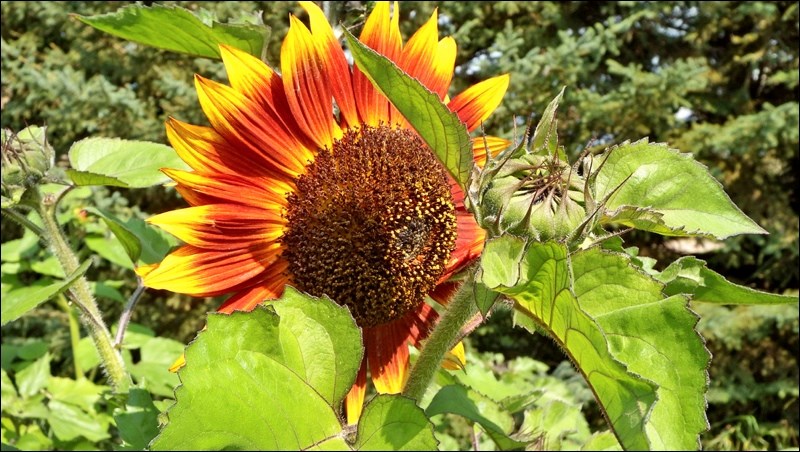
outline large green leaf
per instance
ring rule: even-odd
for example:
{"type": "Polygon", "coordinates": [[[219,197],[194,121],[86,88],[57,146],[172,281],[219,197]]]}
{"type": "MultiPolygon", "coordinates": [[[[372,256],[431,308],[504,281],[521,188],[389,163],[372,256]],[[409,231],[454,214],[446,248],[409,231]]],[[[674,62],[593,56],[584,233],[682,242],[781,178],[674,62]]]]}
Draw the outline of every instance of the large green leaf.
{"type": "Polygon", "coordinates": [[[604,161],[597,171],[594,188],[594,198],[599,201],[608,198],[605,207],[607,214],[602,220],[650,230],[647,224],[652,224],[654,232],[665,234],[664,226],[670,229],[669,235],[682,236],[705,235],[720,238],[749,233],[762,234],[766,232],[738,209],[723,190],[719,182],[710,175],[705,167],[693,159],[690,154],[683,154],[662,144],[650,143],[645,139],[632,143],[626,143],[610,149],[601,157],[604,161]],[[659,221],[659,217],[650,214],[646,223],[630,221],[631,209],[626,206],[640,207],[659,214],[663,225],[659,221]]]}
{"type": "Polygon", "coordinates": [[[214,23],[207,25],[191,12],[183,8],[158,5],[148,7],[137,5],[129,5],[113,13],[87,17],[76,15],[79,20],[100,30],[119,37],[146,45],[181,53],[210,58],[220,59],[219,44],[224,44],[241,49],[260,58],[268,32],[267,27],[244,24],[226,24],[214,23]]]}
{"type": "Polygon", "coordinates": [[[466,185],[473,166],[472,144],[465,125],[439,98],[436,94],[428,90],[418,81],[407,74],[391,61],[363,44],[345,29],[343,29],[353,56],[358,66],[371,81],[394,105],[406,118],[463,189],[466,185]]]}
{"type": "Polygon", "coordinates": [[[172,168],[189,170],[188,166],[182,161],[171,147],[153,142],[124,140],[113,138],[88,138],[73,144],[69,151],[69,158],[72,169],[66,171],[75,185],[108,185],[135,188],[142,188],[167,182],[169,178],[159,170],[163,168],[172,168]]]}
{"type": "Polygon", "coordinates": [[[770,305],[777,304],[798,303],[798,297],[761,292],[748,287],[735,284],[728,281],[721,275],[708,268],[705,261],[696,258],[692,256],[686,256],[675,261],[654,277],[666,284],[664,291],[667,295],[680,294],[689,295],[695,301],[719,304],[753,304],[770,305]]]}
{"type": "Polygon", "coordinates": [[[424,413],[429,417],[447,413],[457,414],[479,424],[496,444],[500,450],[508,450],[523,449],[527,443],[517,441],[509,437],[514,428],[514,421],[510,413],[501,409],[498,403],[475,391],[459,384],[451,384],[440,389],[431,401],[424,413]]]}
{"type": "Polygon", "coordinates": [[[700,446],[699,435],[708,428],[705,412],[708,375],[706,371],[711,357],[695,328],[699,318],[687,308],[688,299],[679,295],[666,298],[662,293],[663,285],[632,266],[627,255],[602,250],[595,247],[572,255],[570,259],[573,277],[573,289],[581,309],[594,319],[604,332],[613,357],[627,366],[628,370],[658,385],[657,402],[650,412],[646,422],[646,431],[651,450],[673,450],[696,449],[700,446]]]}
{"type": "Polygon", "coordinates": [[[508,235],[504,235],[486,243],[481,264],[481,281],[490,288],[514,299],[517,311],[531,319],[548,332],[568,354],[594,391],[606,417],[623,447],[630,449],[649,449],[649,443],[645,429],[646,420],[656,401],[656,385],[627,371],[626,367],[612,356],[608,340],[599,325],[581,309],[575,296],[571,291],[567,249],[563,244],[552,242],[533,242],[526,247],[524,240],[508,235]],[[513,256],[515,249],[523,249],[520,261],[498,260],[493,254],[497,251],[506,256],[513,256]],[[508,266],[518,266],[518,270],[508,271],[508,266]],[[502,262],[498,265],[486,265],[492,262],[502,262]]]}
{"type": "Polygon", "coordinates": [[[0,312],[1,321],[2,325],[17,319],[43,302],[60,293],[67,289],[71,284],[85,273],[91,264],[91,260],[87,260],[79,266],[79,268],[64,280],[45,286],[35,286],[25,287],[10,291],[3,296],[0,312]]]}
{"type": "Polygon", "coordinates": [[[283,298],[249,313],[213,314],[209,316],[207,327],[186,350],[186,365],[179,373],[182,384],[175,392],[177,402],[168,412],[169,422],[152,444],[154,450],[239,449],[284,450],[306,449],[323,442],[332,447],[342,444],[328,441],[342,435],[338,413],[342,400],[354,382],[363,354],[359,331],[348,311],[326,299],[315,299],[288,288],[283,298]]]}
{"type": "Polygon", "coordinates": [[[421,408],[417,407],[412,399],[397,395],[376,395],[365,407],[358,424],[357,436],[354,445],[356,450],[373,450],[377,451],[394,450],[437,450],[438,442],[434,436],[434,426],[426,417],[421,408]]]}

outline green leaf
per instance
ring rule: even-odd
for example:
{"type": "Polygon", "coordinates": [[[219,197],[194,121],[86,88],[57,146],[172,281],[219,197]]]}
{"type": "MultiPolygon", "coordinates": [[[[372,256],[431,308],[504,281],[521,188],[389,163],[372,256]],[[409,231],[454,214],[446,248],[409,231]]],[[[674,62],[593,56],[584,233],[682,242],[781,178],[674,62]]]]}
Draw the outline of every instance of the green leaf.
{"type": "Polygon", "coordinates": [[[501,294],[488,289],[484,284],[475,283],[473,290],[473,295],[479,310],[485,318],[501,294]]]}
{"type": "Polygon", "coordinates": [[[182,384],[175,392],[177,402],[168,412],[169,422],[150,446],[153,450],[170,449],[186,450],[207,449],[229,449],[296,450],[324,444],[328,447],[340,447],[342,442],[331,440],[342,435],[338,414],[342,400],[355,380],[363,355],[360,332],[348,311],[327,299],[312,298],[287,287],[283,298],[249,312],[209,315],[207,327],[186,350],[186,364],[179,373],[182,384]]]}
{"type": "Polygon", "coordinates": [[[729,282],[721,275],[708,268],[705,261],[696,258],[692,256],[686,256],[675,261],[660,273],[656,275],[657,279],[666,284],[663,292],[668,295],[683,294],[690,295],[693,301],[721,304],[739,304],[768,305],[794,303],[798,304],[798,297],[761,292],[754,289],[729,282]]]}
{"type": "Polygon", "coordinates": [[[66,173],[75,185],[82,186],[107,186],[130,187],[127,183],[115,177],[107,176],[85,171],[79,171],[72,169],[67,169],[66,173]]]}
{"type": "Polygon", "coordinates": [[[615,436],[609,431],[604,431],[595,434],[581,446],[580,450],[585,451],[618,451],[622,450],[615,436]]]}
{"type": "Polygon", "coordinates": [[[94,207],[87,207],[85,210],[96,215],[100,216],[122,245],[132,262],[137,262],[142,251],[142,245],[140,239],[124,225],[122,221],[110,214],[94,207]]]}
{"type": "Polygon", "coordinates": [[[72,169],[67,171],[68,175],[76,185],[108,185],[135,188],[143,188],[167,182],[169,178],[159,170],[163,168],[172,168],[189,170],[188,166],[182,161],[171,147],[153,142],[124,140],[113,138],[88,138],[73,144],[69,151],[69,158],[72,169]]]}
{"type": "Polygon", "coordinates": [[[47,419],[56,437],[63,441],[70,441],[82,437],[94,442],[110,438],[108,431],[108,420],[103,417],[90,414],[72,405],[55,400],[51,400],[48,405],[49,411],[47,419]]]}
{"type": "Polygon", "coordinates": [[[607,419],[624,447],[630,449],[649,449],[649,443],[645,430],[646,419],[656,400],[656,386],[628,372],[624,366],[612,356],[606,336],[595,321],[579,307],[578,301],[571,291],[567,249],[563,244],[551,242],[534,242],[527,246],[523,240],[505,234],[486,243],[482,259],[482,282],[491,289],[508,296],[515,301],[515,309],[541,326],[568,354],[594,391],[607,419]],[[495,262],[500,258],[492,255],[497,251],[503,256],[511,256],[521,252],[523,258],[518,261],[506,261],[505,266],[519,267],[512,272],[507,268],[501,269],[496,265],[483,265],[483,261],[495,262]],[[514,274],[520,275],[516,281],[507,277],[514,274]]]}
{"type": "Polygon", "coordinates": [[[31,255],[38,247],[39,239],[35,233],[26,229],[26,231],[20,239],[10,240],[2,243],[2,247],[0,247],[0,259],[3,262],[18,262],[26,257],[31,255]]]}
{"type": "Polygon", "coordinates": [[[220,59],[219,44],[225,44],[245,51],[260,58],[269,30],[263,26],[212,23],[209,27],[189,11],[183,8],[158,5],[147,7],[139,5],[129,5],[113,13],[88,17],[76,15],[79,20],[102,31],[124,39],[159,48],[201,57],[220,59]]]}
{"type": "Polygon", "coordinates": [[[656,403],[650,412],[646,422],[646,430],[651,450],[682,450],[700,448],[699,435],[709,427],[705,412],[708,375],[706,371],[710,361],[710,355],[695,328],[699,317],[687,308],[688,299],[679,295],[666,298],[662,293],[663,285],[632,266],[627,255],[593,248],[573,254],[571,260],[575,294],[581,308],[596,321],[605,333],[613,357],[627,366],[628,370],[658,385],[656,403]]]}
{"type": "Polygon", "coordinates": [[[0,408],[5,413],[10,407],[12,400],[15,400],[18,396],[16,389],[7,374],[5,370],[0,370],[0,408]]]}
{"type": "MultiPolygon", "coordinates": [[[[615,221],[615,210],[627,206],[640,207],[661,214],[664,225],[673,231],[668,235],[685,236],[712,236],[720,239],[740,234],[762,234],[767,233],[743,213],[729,198],[718,181],[711,176],[703,165],[692,159],[691,154],[683,154],[662,144],[650,143],[646,139],[631,143],[626,143],[610,149],[601,157],[604,161],[597,171],[594,188],[594,198],[599,201],[608,198],[605,206],[607,221],[615,221]]],[[[621,218],[620,222],[629,226],[641,226],[621,218]]],[[[665,233],[660,230],[653,230],[659,233],[665,233]]]]}
{"type": "Polygon", "coordinates": [[[455,384],[442,387],[433,398],[424,413],[429,417],[447,413],[457,414],[479,424],[501,450],[523,449],[527,443],[517,441],[508,437],[514,427],[514,421],[509,413],[501,409],[499,405],[491,399],[461,385],[455,384]]]}
{"type": "Polygon", "coordinates": [[[60,293],[67,289],[73,282],[82,276],[88,269],[91,264],[91,260],[87,260],[66,279],[43,287],[36,286],[26,287],[10,291],[3,296],[2,305],[0,312],[0,316],[2,325],[17,319],[43,302],[60,293]]]}
{"type": "Polygon", "coordinates": [[[134,266],[127,253],[123,245],[114,237],[109,238],[104,236],[94,235],[89,235],[84,240],[87,247],[103,258],[123,268],[132,270],[134,266]]]}
{"type": "MultiPolygon", "coordinates": [[[[106,282],[90,282],[90,286],[91,286],[96,297],[101,298],[105,298],[116,301],[124,304],[127,300],[120,292],[117,287],[111,285],[106,282]]],[[[112,284],[119,281],[110,281],[112,284]]]]}
{"type": "Polygon", "coordinates": [[[466,187],[473,165],[473,154],[471,141],[465,125],[439,98],[436,94],[431,92],[418,81],[405,73],[390,60],[371,49],[356,39],[347,29],[343,28],[349,47],[358,66],[378,90],[383,93],[406,118],[462,188],[466,187]]]}
{"type": "Polygon", "coordinates": [[[129,392],[125,407],[117,410],[114,415],[115,422],[124,445],[120,450],[144,450],[152,439],[158,434],[158,410],[153,403],[151,395],[147,390],[140,388],[132,388],[129,392]]]}
{"type": "Polygon", "coordinates": [[[531,441],[539,441],[543,450],[574,450],[584,444],[590,435],[589,426],[581,411],[581,406],[556,399],[550,401],[540,408],[532,409],[526,411],[520,430],[525,438],[531,441]]]}
{"type": "Polygon", "coordinates": [[[438,442],[434,436],[434,426],[426,417],[422,409],[417,406],[413,400],[399,395],[390,395],[378,394],[365,407],[359,421],[355,446],[355,450],[373,450],[377,451],[398,450],[437,450],[438,442]]]}
{"type": "Polygon", "coordinates": [[[177,238],[153,226],[138,218],[134,217],[124,222],[125,227],[138,238],[142,246],[139,260],[145,264],[149,264],[161,262],[171,249],[180,243],[177,238]]]}
{"type": "Polygon", "coordinates": [[[18,391],[20,396],[24,398],[29,398],[33,396],[46,386],[50,377],[50,364],[51,358],[49,353],[46,354],[18,372],[15,377],[18,391]]]}
{"type": "Polygon", "coordinates": [[[78,346],[74,352],[74,359],[85,372],[96,367],[101,364],[101,359],[92,339],[89,337],[84,337],[78,342],[78,346]]]}
{"type": "Polygon", "coordinates": [[[56,377],[51,377],[47,383],[47,389],[49,394],[49,398],[73,405],[85,411],[89,411],[93,409],[94,404],[99,400],[102,392],[108,389],[108,387],[97,385],[87,379],[83,378],[76,380],[70,378],[56,377]]]}
{"type": "Polygon", "coordinates": [[[502,239],[497,239],[492,241],[491,252],[483,252],[481,259],[481,264],[476,277],[476,281],[480,281],[488,288],[495,288],[499,286],[505,286],[510,287],[516,284],[520,279],[520,263],[524,256],[525,250],[522,241],[508,236],[502,239]]]}
{"type": "Polygon", "coordinates": [[[30,269],[35,272],[45,276],[49,276],[61,279],[65,277],[64,271],[57,257],[52,254],[43,260],[37,260],[30,263],[30,269]]]}
{"type": "Polygon", "coordinates": [[[140,346],[140,360],[135,364],[128,362],[127,366],[135,381],[153,394],[165,397],[172,397],[174,389],[179,385],[178,375],[168,370],[183,353],[184,345],[177,341],[168,338],[156,337],[151,338],[140,346]]]}
{"type": "Polygon", "coordinates": [[[281,319],[281,332],[280,343],[285,364],[292,368],[333,407],[347,395],[353,383],[353,376],[358,372],[361,363],[354,360],[340,360],[339,357],[352,358],[363,353],[360,331],[351,328],[351,318],[348,311],[327,300],[308,302],[312,298],[288,286],[280,302],[273,305],[274,309],[281,319]]]}

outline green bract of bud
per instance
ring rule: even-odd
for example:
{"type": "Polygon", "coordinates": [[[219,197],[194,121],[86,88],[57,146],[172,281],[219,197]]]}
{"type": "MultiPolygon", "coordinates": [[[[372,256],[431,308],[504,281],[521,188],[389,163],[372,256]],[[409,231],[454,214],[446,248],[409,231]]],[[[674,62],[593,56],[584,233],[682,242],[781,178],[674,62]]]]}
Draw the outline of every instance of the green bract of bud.
{"type": "Polygon", "coordinates": [[[7,129],[2,129],[2,193],[5,205],[6,198],[11,201],[18,200],[23,191],[38,184],[53,166],[55,154],[53,149],[46,140],[46,127],[30,126],[17,133],[7,129]]]}
{"type": "Polygon", "coordinates": [[[540,155],[525,154],[502,162],[492,163],[497,166],[492,178],[484,179],[479,202],[481,206],[480,224],[497,235],[508,232],[517,235],[530,237],[541,241],[566,239],[584,220],[587,215],[583,205],[582,180],[567,164],[554,157],[545,157],[540,155]]]}

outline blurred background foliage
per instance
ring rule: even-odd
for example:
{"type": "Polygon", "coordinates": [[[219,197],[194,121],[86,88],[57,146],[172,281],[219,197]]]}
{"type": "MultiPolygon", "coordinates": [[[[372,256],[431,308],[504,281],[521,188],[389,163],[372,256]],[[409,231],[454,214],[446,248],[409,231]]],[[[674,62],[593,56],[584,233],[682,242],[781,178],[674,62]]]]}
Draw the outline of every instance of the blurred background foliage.
{"type": "MultiPolygon", "coordinates": [[[[502,105],[486,124],[487,132],[517,138],[562,86],[568,86],[559,115],[559,134],[573,158],[582,151],[645,137],[694,154],[715,175],[736,204],[770,235],[734,237],[720,244],[702,240],[673,240],[642,234],[625,236],[628,245],[640,246],[641,253],[668,262],[684,254],[696,254],[732,281],[766,291],[798,292],[798,208],[796,194],[798,163],[798,44],[800,37],[797,2],[407,2],[401,4],[401,27],[406,38],[439,8],[440,36],[452,35],[458,44],[457,66],[451,96],[470,85],[494,75],[511,73],[511,85],[502,105]]],[[[98,136],[165,142],[164,120],[169,116],[204,125],[191,77],[196,73],[217,80],[226,80],[221,63],[148,48],[106,35],[78,22],[68,14],[94,15],[118,10],[125,2],[2,2],[2,127],[18,131],[28,125],[48,125],[48,138],[63,165],[70,144],[85,137],[98,136]]],[[[798,307],[693,307],[704,316],[698,326],[713,354],[708,414],[712,430],[702,438],[705,449],[777,449],[798,446],[798,307]]],[[[29,448],[103,448],[110,437],[101,431],[82,436],[57,425],[66,417],[52,378],[69,377],[82,358],[69,345],[70,308],[47,302],[35,312],[2,328],[3,370],[16,378],[34,378],[25,395],[36,399],[39,389],[49,394],[52,417],[20,415],[27,412],[3,404],[3,414],[20,434],[31,434],[29,448]]],[[[141,190],[94,188],[72,192],[61,219],[71,238],[88,254],[96,253],[105,259],[89,271],[108,322],[113,323],[136,284],[133,272],[103,222],[81,210],[94,205],[123,218],[139,218],[184,205],[172,189],[158,187],[141,190]]],[[[469,339],[474,367],[506,380],[515,366],[530,370],[532,357],[542,376],[565,375],[563,355],[549,340],[513,329],[510,314],[501,309],[469,339]]],[[[144,338],[189,341],[204,323],[202,313],[214,309],[221,300],[201,300],[150,290],[135,311],[133,321],[143,326],[144,338]]],[[[295,2],[158,2],[186,7],[209,21],[263,23],[271,29],[265,59],[276,68],[290,13],[306,18],[295,2]]],[[[3,284],[44,284],[57,273],[45,249],[4,217],[2,226],[3,284]]],[[[604,422],[589,396],[572,389],[561,401],[584,407],[564,443],[538,442],[539,447],[576,447],[589,439],[585,425],[600,429],[604,422]]],[[[473,427],[445,415],[438,428],[447,447],[495,446],[476,437],[473,427]]],[[[371,2],[326,2],[324,8],[332,22],[359,27],[371,2]]],[[[86,398],[78,408],[111,426],[114,401],[86,398]]],[[[512,419],[522,432],[556,432],[554,425],[528,415],[512,419]]],[[[141,357],[139,339],[131,349],[130,362],[162,366],[170,357],[141,357]]],[[[578,384],[564,376],[557,386],[578,384]]],[[[100,385],[103,379],[95,372],[89,374],[100,385]]],[[[163,388],[150,392],[166,397],[163,388]]]]}

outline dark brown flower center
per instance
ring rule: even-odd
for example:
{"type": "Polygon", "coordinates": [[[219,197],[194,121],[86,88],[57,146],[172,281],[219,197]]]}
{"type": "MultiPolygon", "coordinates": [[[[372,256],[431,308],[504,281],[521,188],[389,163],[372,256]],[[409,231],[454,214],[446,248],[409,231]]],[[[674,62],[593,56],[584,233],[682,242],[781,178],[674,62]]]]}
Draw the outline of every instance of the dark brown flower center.
{"type": "Polygon", "coordinates": [[[417,306],[434,287],[455,247],[456,233],[456,217],[448,180],[443,168],[423,142],[410,131],[382,126],[377,128],[364,126],[358,131],[350,130],[328,150],[322,150],[297,181],[297,190],[288,196],[288,227],[282,239],[285,246],[284,256],[288,261],[291,280],[300,289],[316,296],[327,295],[340,304],[348,307],[359,325],[371,327],[394,320],[417,306]]]}

